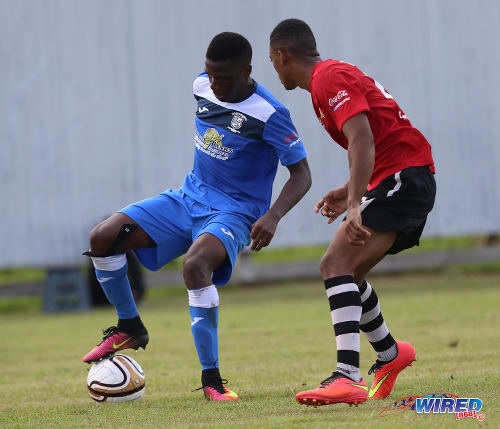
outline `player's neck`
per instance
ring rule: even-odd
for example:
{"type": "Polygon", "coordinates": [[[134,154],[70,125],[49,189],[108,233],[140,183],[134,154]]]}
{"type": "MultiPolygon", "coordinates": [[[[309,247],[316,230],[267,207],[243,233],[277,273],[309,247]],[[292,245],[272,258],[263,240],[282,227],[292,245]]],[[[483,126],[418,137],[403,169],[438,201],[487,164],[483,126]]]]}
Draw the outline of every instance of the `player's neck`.
{"type": "Polygon", "coordinates": [[[232,103],[236,103],[241,102],[245,100],[254,92],[255,88],[255,82],[250,76],[248,79],[248,83],[246,87],[235,98],[235,99],[230,102],[232,103]]]}
{"type": "Polygon", "coordinates": [[[309,57],[302,60],[298,68],[297,75],[297,83],[299,87],[303,89],[308,90],[313,70],[315,66],[318,62],[322,61],[321,57],[318,56],[314,57],[309,57]]]}

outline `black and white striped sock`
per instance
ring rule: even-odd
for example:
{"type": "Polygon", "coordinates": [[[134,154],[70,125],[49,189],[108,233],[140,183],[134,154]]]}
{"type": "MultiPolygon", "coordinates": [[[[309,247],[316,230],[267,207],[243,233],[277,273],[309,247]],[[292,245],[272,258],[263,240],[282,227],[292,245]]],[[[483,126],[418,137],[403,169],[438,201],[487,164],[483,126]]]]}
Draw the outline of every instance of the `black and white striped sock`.
{"type": "Polygon", "coordinates": [[[360,328],[376,352],[379,360],[384,361],[389,361],[393,359],[397,356],[397,348],[395,340],[390,333],[382,316],[378,298],[374,290],[368,282],[364,281],[359,288],[362,305],[362,313],[360,321],[360,328]]]}
{"type": "Polygon", "coordinates": [[[353,276],[347,275],[329,278],[324,281],[331,311],[331,316],[335,332],[337,349],[337,371],[346,375],[358,383],[361,379],[359,365],[359,353],[360,347],[359,324],[362,311],[360,293],[353,276]]]}

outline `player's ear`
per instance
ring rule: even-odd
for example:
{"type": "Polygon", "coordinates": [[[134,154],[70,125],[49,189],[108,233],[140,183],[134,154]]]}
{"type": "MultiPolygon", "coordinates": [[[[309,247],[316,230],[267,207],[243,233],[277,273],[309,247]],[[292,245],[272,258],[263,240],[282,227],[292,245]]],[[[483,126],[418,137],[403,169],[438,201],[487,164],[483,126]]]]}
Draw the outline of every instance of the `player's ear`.
{"type": "Polygon", "coordinates": [[[283,65],[285,65],[288,63],[289,59],[289,54],[286,50],[280,49],[277,50],[278,59],[279,63],[283,65]]]}

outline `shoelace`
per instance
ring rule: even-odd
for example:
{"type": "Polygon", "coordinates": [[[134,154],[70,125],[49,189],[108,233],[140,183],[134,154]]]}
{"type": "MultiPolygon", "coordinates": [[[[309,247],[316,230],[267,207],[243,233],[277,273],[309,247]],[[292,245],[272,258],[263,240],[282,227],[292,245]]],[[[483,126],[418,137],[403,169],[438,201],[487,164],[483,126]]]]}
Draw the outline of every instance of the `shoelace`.
{"type": "Polygon", "coordinates": [[[321,382],[319,387],[321,388],[325,388],[331,383],[337,379],[341,377],[341,375],[337,372],[332,372],[331,376],[327,378],[321,382]]]}
{"type": "Polygon", "coordinates": [[[373,373],[377,373],[375,372],[382,367],[387,362],[381,361],[377,359],[376,361],[369,370],[368,372],[368,376],[369,375],[373,373]]]}
{"type": "Polygon", "coordinates": [[[225,394],[226,392],[223,386],[224,385],[228,383],[227,379],[216,378],[212,380],[205,386],[202,386],[196,389],[192,390],[192,392],[194,392],[202,389],[205,387],[209,387],[213,388],[218,392],[221,394],[225,394]]]}
{"type": "Polygon", "coordinates": [[[103,341],[116,334],[120,331],[118,329],[116,326],[112,326],[102,331],[104,336],[103,335],[103,340],[98,345],[102,344],[103,341]]]}

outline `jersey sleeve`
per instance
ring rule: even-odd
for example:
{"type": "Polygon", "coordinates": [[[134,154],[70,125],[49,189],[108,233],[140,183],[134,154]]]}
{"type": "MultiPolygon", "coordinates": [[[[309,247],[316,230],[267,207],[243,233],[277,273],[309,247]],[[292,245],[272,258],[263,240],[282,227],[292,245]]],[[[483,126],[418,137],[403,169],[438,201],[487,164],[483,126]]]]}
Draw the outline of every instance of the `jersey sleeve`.
{"type": "Polygon", "coordinates": [[[327,81],[323,81],[323,89],[321,93],[322,104],[325,108],[325,112],[332,118],[340,132],[342,132],[342,128],[346,121],[360,113],[369,111],[369,105],[364,95],[358,88],[356,84],[349,77],[337,72],[334,77],[330,77],[327,81]]]}
{"type": "Polygon", "coordinates": [[[199,86],[200,88],[201,77],[205,77],[208,76],[206,72],[201,72],[201,73],[197,75],[193,81],[192,87],[193,93],[193,97],[194,95],[195,99],[197,98],[196,95],[199,91],[200,90],[199,86]]]}
{"type": "Polygon", "coordinates": [[[263,140],[274,148],[280,160],[281,164],[285,166],[292,165],[306,158],[306,152],[302,142],[291,119],[290,114],[286,108],[279,108],[270,116],[265,125],[263,135],[263,140]]]}

